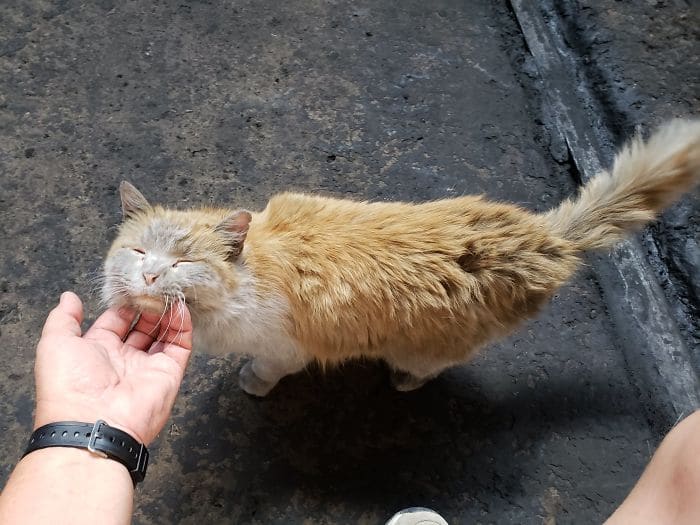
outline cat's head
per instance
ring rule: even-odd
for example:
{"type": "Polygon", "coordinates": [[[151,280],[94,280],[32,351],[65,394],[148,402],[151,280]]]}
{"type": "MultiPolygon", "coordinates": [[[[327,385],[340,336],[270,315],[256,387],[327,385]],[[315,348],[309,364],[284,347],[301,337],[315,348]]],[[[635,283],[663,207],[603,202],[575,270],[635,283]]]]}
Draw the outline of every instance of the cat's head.
{"type": "Polygon", "coordinates": [[[213,209],[181,211],[150,205],[144,196],[131,184],[123,181],[119,187],[124,220],[105,260],[102,293],[103,302],[111,306],[129,306],[144,310],[162,312],[176,300],[185,300],[194,311],[215,308],[221,300],[222,290],[234,290],[241,276],[239,264],[251,217],[250,212],[213,209]]]}

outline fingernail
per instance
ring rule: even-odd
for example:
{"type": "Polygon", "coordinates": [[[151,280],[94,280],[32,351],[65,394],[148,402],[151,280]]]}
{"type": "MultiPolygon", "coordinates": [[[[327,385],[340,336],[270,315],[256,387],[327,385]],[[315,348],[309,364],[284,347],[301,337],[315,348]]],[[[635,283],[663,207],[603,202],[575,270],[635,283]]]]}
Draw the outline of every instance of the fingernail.
{"type": "Polygon", "coordinates": [[[118,310],[118,315],[124,319],[133,318],[134,314],[134,312],[128,308],[126,307],[119,307],[118,310]]]}

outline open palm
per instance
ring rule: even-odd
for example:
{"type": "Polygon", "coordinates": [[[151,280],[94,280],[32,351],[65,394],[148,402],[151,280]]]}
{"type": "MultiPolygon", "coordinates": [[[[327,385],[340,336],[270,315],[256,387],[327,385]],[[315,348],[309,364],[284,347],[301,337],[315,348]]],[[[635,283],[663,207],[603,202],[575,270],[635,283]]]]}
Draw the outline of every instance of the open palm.
{"type": "Polygon", "coordinates": [[[184,304],[175,305],[162,316],[144,313],[132,329],[136,315],[133,311],[112,309],[105,311],[83,335],[80,326],[83,315],[82,303],[74,293],[67,292],[62,295],[59,305],[49,314],[38,345],[35,369],[37,392],[37,405],[35,428],[51,422],[72,420],[90,423],[100,419],[127,432],[143,443],[148,444],[154,439],[168,419],[191,353],[192,341],[192,327],[190,315],[184,304]]]}

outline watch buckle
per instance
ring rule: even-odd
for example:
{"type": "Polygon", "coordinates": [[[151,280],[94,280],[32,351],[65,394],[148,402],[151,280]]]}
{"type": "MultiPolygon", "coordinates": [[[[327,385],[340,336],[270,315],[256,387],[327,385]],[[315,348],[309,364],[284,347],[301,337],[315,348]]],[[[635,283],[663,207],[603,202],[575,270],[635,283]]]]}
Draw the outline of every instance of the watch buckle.
{"type": "Polygon", "coordinates": [[[95,448],[97,437],[101,438],[102,437],[99,432],[102,426],[108,426],[105,421],[98,419],[93,426],[90,437],[87,447],[88,451],[94,454],[104,458],[108,458],[107,454],[104,452],[95,448]]]}
{"type": "Polygon", "coordinates": [[[149,455],[147,448],[141,442],[138,456],[137,463],[135,469],[131,471],[132,475],[136,478],[136,481],[141,481],[144,479],[148,461],[149,455]]]}

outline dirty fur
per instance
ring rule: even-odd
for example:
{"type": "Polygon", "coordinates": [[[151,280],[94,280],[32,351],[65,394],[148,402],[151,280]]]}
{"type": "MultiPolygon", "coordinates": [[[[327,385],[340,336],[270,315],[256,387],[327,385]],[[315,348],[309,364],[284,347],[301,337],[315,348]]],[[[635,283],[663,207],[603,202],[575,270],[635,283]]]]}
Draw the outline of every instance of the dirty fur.
{"type": "Polygon", "coordinates": [[[523,320],[533,315],[576,270],[582,250],[607,248],[631,231],[638,229],[700,180],[700,122],[675,120],[658,130],[647,142],[636,137],[617,154],[612,170],[595,175],[575,196],[545,214],[535,214],[517,206],[470,196],[416,204],[397,202],[360,202],[294,193],[278,194],[261,213],[211,208],[178,211],[150,205],[132,185],[123,182],[120,189],[125,220],[106,258],[103,297],[107,303],[158,311],[184,299],[194,314],[196,345],[213,354],[237,352],[253,357],[240,371],[240,386],[253,395],[266,395],[283,376],[301,370],[312,360],[327,365],[358,357],[384,359],[394,371],[393,381],[398,390],[413,390],[448,367],[467,361],[480,346],[513,330],[523,320]]]}

